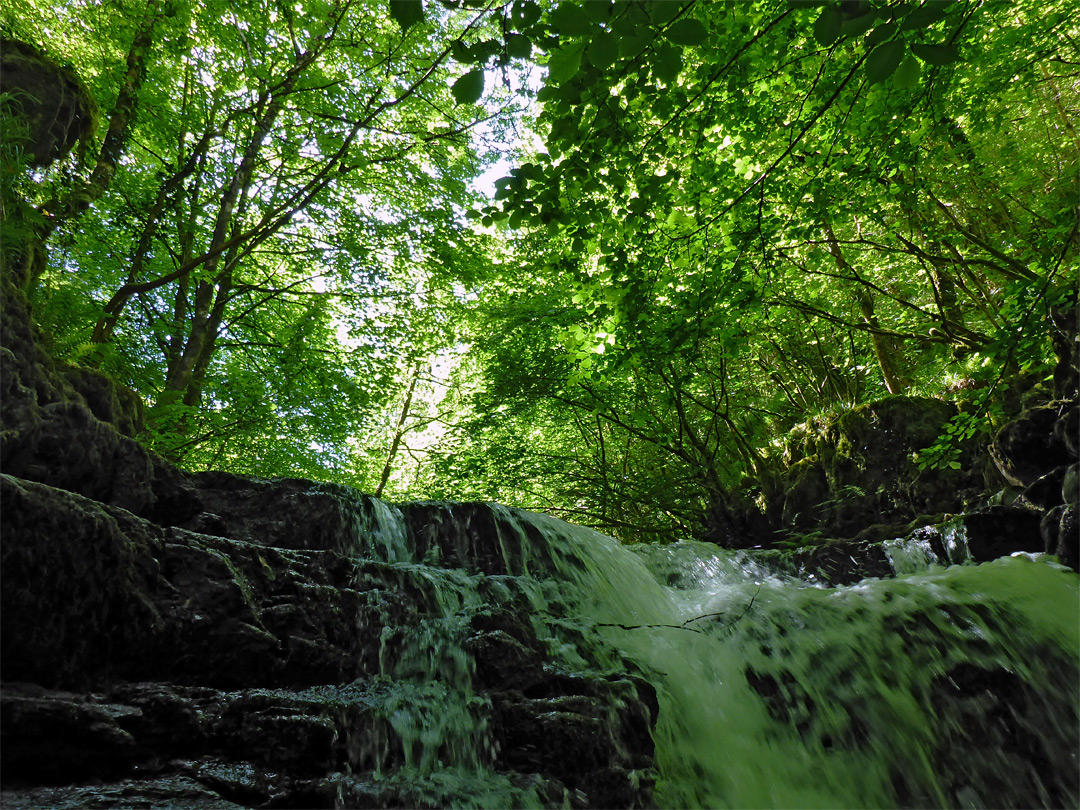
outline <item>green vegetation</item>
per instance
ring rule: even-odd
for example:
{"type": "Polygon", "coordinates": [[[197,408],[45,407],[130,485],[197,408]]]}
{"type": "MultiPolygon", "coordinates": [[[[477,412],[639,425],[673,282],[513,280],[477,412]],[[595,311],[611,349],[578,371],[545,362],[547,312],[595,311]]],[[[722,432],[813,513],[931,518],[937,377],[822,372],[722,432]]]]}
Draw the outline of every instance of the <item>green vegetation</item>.
{"type": "Polygon", "coordinates": [[[946,434],[916,462],[923,468],[956,465],[955,440],[988,430],[1021,391],[1044,382],[1049,372],[1048,309],[1076,295],[1080,166],[1080,26],[1071,3],[827,1],[546,3],[413,0],[201,3],[10,0],[2,13],[2,35],[30,43],[77,72],[100,107],[101,127],[89,149],[38,174],[28,193],[48,262],[32,290],[36,316],[64,360],[101,367],[149,402],[145,442],[186,467],[332,479],[392,497],[484,498],[546,511],[634,540],[726,535],[743,506],[774,494],[785,436],[799,424],[892,394],[940,396],[966,403],[946,434]],[[475,180],[501,156],[509,172],[488,200],[475,180]]]}

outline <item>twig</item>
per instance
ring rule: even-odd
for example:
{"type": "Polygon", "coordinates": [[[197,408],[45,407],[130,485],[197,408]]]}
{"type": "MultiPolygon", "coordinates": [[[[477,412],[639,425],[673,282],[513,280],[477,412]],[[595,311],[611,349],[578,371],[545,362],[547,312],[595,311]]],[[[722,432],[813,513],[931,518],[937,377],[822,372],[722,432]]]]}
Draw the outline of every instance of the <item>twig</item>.
{"type": "MultiPolygon", "coordinates": [[[[691,623],[704,619],[726,615],[726,612],[713,612],[694,617],[685,621],[681,625],[667,624],[626,625],[618,623],[597,623],[595,627],[614,627],[625,630],[649,629],[660,628],[686,630],[697,633],[702,633],[706,631],[686,626],[691,623]]],[[[761,587],[760,583],[755,593],[743,611],[736,618],[724,625],[724,629],[728,629],[746,615],[752,607],[761,587]]]]}

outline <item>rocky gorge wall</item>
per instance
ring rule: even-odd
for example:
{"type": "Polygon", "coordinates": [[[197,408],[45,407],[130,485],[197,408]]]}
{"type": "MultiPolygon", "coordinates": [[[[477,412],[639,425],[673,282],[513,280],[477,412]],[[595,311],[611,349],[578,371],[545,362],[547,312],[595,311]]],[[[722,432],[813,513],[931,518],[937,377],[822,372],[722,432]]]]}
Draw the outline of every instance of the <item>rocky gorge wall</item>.
{"type": "Polygon", "coordinates": [[[971,560],[986,561],[1016,552],[1053,554],[1075,570],[1080,566],[1080,529],[1076,523],[1080,497],[1080,310],[1075,301],[1052,312],[1052,344],[1057,360],[1051,383],[1027,392],[1024,406],[987,441],[979,436],[957,441],[955,463],[934,468],[917,463],[917,455],[931,447],[960,411],[954,403],[928,398],[893,396],[796,428],[786,440],[780,486],[766,512],[799,548],[790,552],[771,551],[758,554],[792,573],[811,574],[829,584],[851,583],[863,576],[890,575],[891,569],[883,544],[904,537],[923,543],[933,561],[945,565],[971,560]]]}

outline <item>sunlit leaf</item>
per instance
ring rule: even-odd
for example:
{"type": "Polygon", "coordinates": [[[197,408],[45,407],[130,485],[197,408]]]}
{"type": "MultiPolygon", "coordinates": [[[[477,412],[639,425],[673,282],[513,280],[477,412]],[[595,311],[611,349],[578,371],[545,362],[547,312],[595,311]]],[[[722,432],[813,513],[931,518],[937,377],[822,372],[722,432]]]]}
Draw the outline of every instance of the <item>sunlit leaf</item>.
{"type": "Polygon", "coordinates": [[[556,84],[562,84],[575,75],[580,68],[582,59],[586,44],[584,41],[578,41],[559,49],[550,55],[548,65],[549,79],[556,84]]]}

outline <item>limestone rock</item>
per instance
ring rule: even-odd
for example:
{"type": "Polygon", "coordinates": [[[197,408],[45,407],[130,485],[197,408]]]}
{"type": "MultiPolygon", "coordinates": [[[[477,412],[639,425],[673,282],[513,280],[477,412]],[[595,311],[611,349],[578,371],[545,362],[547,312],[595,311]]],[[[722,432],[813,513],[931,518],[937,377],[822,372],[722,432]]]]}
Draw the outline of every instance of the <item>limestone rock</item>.
{"type": "Polygon", "coordinates": [[[903,524],[921,515],[961,511],[965,506],[976,502],[985,485],[978,449],[970,441],[961,453],[959,469],[920,469],[913,456],[936,441],[957,411],[953,404],[935,399],[895,396],[854,408],[823,423],[794,431],[785,448],[784,459],[789,465],[784,476],[784,493],[779,505],[773,507],[774,518],[783,529],[801,533],[818,532],[828,537],[853,537],[868,525],[882,523],[903,524]]]}
{"type": "Polygon", "coordinates": [[[27,151],[32,155],[33,166],[43,167],[69,152],[77,142],[86,140],[93,135],[97,122],[96,104],[73,71],[56,64],[28,44],[4,38],[0,43],[0,94],[11,94],[26,128],[27,151]]]}
{"type": "MultiPolygon", "coordinates": [[[[456,702],[474,702],[462,734],[483,733],[493,746],[474,754],[496,783],[498,800],[577,806],[645,806],[649,802],[656,700],[651,686],[627,668],[605,672],[599,662],[584,673],[555,665],[529,616],[536,617],[514,577],[475,575],[486,603],[432,624],[443,610],[436,581],[470,576],[412,562],[388,562],[372,523],[371,498],[304,482],[196,477],[191,486],[207,503],[246,492],[220,526],[236,539],[165,526],[75,493],[5,475],[0,480],[5,519],[0,575],[2,767],[5,806],[38,807],[107,800],[120,807],[336,806],[343,795],[382,806],[444,806],[469,798],[454,791],[432,794],[415,779],[382,778],[417,764],[415,756],[448,756],[422,748],[399,719],[432,702],[453,718],[456,702]],[[463,684],[432,682],[421,660],[411,669],[418,633],[457,632],[467,663],[446,662],[463,684]],[[103,781],[94,791],[71,783],[87,779],[103,781]]],[[[461,509],[482,561],[502,572],[494,553],[513,532],[492,506],[468,504],[461,509]]],[[[439,529],[426,535],[428,560],[452,559],[461,537],[439,529]]],[[[585,636],[567,629],[563,643],[578,644],[585,636]]],[[[455,790],[495,790],[491,785],[459,785],[455,790]]],[[[423,657],[444,648],[437,637],[423,657]]]]}
{"type": "Polygon", "coordinates": [[[1055,428],[1060,419],[1067,416],[1071,403],[1063,402],[1052,402],[1028,410],[999,430],[990,448],[991,455],[997,468],[1008,483],[1025,487],[1029,486],[1049,471],[1059,466],[1064,466],[1075,460],[1064,442],[1055,435],[1055,428]]]}

